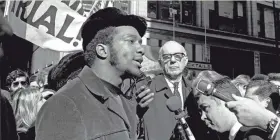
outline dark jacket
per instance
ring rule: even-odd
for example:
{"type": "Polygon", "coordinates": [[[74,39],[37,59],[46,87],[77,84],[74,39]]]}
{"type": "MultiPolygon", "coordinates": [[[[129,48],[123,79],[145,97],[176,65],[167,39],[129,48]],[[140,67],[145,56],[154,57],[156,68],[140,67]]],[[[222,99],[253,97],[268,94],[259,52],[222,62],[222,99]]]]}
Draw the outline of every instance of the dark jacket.
{"type": "MultiPolygon", "coordinates": [[[[259,128],[253,127],[248,127],[242,126],[236,134],[234,140],[269,140],[268,137],[268,133],[265,131],[259,128]]],[[[219,136],[219,140],[229,140],[229,132],[225,132],[223,133],[219,133],[218,136],[219,136]]]]}
{"type": "Polygon", "coordinates": [[[35,140],[35,127],[30,127],[32,128],[29,128],[27,132],[18,132],[19,140],[35,140]]]}
{"type": "Polygon", "coordinates": [[[263,130],[258,128],[248,127],[241,127],[237,134],[236,135],[235,140],[269,140],[268,138],[268,134],[267,132],[263,130]]]}
{"type": "Polygon", "coordinates": [[[12,106],[11,106],[9,101],[7,100],[5,96],[2,95],[1,90],[0,92],[0,102],[1,110],[0,108],[1,122],[1,130],[0,139],[3,140],[17,140],[18,138],[17,132],[16,129],[16,125],[15,118],[13,112],[12,106]]]}
{"type": "MultiPolygon", "coordinates": [[[[143,118],[144,122],[145,134],[145,140],[168,140],[174,138],[173,132],[174,134],[176,131],[175,127],[177,123],[174,112],[170,112],[166,106],[166,101],[169,97],[173,95],[163,75],[157,75],[152,81],[150,88],[155,94],[154,99],[150,104],[148,109],[145,113],[143,118]]],[[[197,108],[195,99],[191,93],[192,90],[190,86],[190,82],[183,78],[182,87],[183,96],[184,102],[184,107],[190,117],[187,120],[187,121],[197,140],[200,139],[212,138],[213,137],[208,137],[204,135],[207,129],[200,119],[197,108]]]]}
{"type": "Polygon", "coordinates": [[[113,97],[113,94],[104,84],[92,71],[88,66],[85,66],[77,78],[69,82],[51,98],[45,103],[39,112],[36,122],[36,140],[91,140],[95,139],[102,140],[121,140],[136,139],[136,102],[127,100],[127,99],[121,96],[121,100],[123,105],[123,109],[113,97]]]}

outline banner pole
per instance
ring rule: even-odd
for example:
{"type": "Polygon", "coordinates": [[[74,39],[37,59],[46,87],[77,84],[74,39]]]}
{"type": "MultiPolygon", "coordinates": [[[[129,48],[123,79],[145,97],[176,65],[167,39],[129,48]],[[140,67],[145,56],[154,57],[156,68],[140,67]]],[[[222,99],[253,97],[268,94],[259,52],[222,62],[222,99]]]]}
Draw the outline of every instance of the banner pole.
{"type": "Polygon", "coordinates": [[[6,17],[7,15],[7,20],[10,20],[8,19],[8,15],[10,4],[10,0],[6,0],[5,4],[5,8],[4,15],[2,16],[6,17]]]}

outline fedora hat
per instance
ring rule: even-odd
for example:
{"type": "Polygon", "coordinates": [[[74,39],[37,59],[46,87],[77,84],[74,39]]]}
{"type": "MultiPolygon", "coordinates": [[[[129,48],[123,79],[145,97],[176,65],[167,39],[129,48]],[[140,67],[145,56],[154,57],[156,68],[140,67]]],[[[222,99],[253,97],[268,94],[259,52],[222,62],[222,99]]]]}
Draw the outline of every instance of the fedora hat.
{"type": "Polygon", "coordinates": [[[141,37],[144,35],[147,28],[147,25],[145,19],[139,16],[133,15],[129,15],[122,11],[116,8],[112,7],[107,7],[109,8],[105,8],[98,11],[93,14],[86,20],[81,29],[81,35],[83,39],[83,48],[85,51],[85,48],[89,43],[95,36],[97,32],[108,27],[128,26],[132,26],[133,27],[137,30],[141,37]]]}

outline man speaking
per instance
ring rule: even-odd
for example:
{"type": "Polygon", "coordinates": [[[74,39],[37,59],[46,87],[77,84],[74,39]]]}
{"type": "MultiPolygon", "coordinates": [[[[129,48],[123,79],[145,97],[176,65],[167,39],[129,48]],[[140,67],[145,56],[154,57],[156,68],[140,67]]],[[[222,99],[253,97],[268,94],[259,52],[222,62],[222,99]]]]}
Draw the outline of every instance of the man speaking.
{"type": "MultiPolygon", "coordinates": [[[[118,140],[123,140],[136,139],[136,103],[125,98],[121,92],[120,87],[124,79],[134,77],[139,77],[142,73],[140,70],[143,59],[144,51],[140,41],[146,30],[146,23],[144,18],[138,16],[125,14],[121,10],[114,8],[105,8],[91,15],[84,24],[81,31],[83,40],[83,45],[85,60],[87,64],[80,73],[77,78],[69,82],[44,104],[39,113],[36,123],[36,140],[90,140],[95,139],[118,140]]],[[[144,91],[144,94],[148,94],[148,91],[144,91]]],[[[154,96],[145,96],[151,98],[154,96]]]]}

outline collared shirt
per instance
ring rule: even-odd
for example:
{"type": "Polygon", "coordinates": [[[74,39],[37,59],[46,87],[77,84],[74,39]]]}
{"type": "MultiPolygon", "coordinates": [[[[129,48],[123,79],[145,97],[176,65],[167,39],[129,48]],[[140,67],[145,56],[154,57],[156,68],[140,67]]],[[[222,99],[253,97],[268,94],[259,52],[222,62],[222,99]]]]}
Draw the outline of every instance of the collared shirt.
{"type": "Polygon", "coordinates": [[[108,90],[115,95],[121,95],[122,93],[121,89],[110,83],[100,78],[99,78],[108,90]]]}
{"type": "MultiPolygon", "coordinates": [[[[180,94],[182,104],[183,105],[181,106],[183,110],[184,108],[183,102],[184,104],[182,89],[182,79],[181,79],[178,85],[179,90],[178,88],[178,90],[180,94]]],[[[174,92],[174,85],[169,79],[165,78],[165,80],[166,80],[169,87],[173,94],[174,92]]]]}
{"type": "Polygon", "coordinates": [[[236,135],[241,127],[242,127],[242,124],[237,121],[231,129],[229,135],[229,140],[234,140],[236,136],[236,135]]]}

